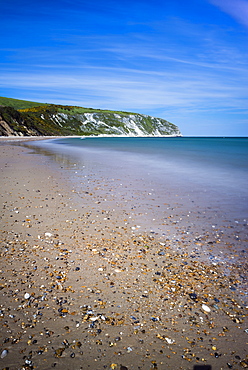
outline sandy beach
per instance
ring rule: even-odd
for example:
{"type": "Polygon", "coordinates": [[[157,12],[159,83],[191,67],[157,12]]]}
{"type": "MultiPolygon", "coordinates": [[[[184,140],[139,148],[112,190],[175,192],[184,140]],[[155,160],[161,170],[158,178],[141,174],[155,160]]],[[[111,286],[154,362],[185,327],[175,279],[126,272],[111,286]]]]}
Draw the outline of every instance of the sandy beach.
{"type": "MultiPolygon", "coordinates": [[[[1,369],[92,369],[96,370],[109,369],[155,369],[188,370],[210,368],[214,370],[248,368],[248,360],[246,356],[248,336],[247,309],[244,280],[247,273],[247,263],[239,261],[243,250],[236,251],[232,243],[222,242],[214,234],[196,239],[200,232],[195,229],[195,238],[184,233],[181,239],[162,238],[154,233],[144,233],[136,227],[135,216],[121,205],[121,201],[128,203],[128,193],[118,202],[110,195],[114,184],[108,183],[103,186],[96,180],[82,182],[80,190],[70,180],[72,163],[59,165],[47,156],[39,154],[20,141],[0,140],[1,229],[1,298],[0,303],[1,331],[1,369]],[[226,263],[212,263],[207,257],[218,243],[222,243],[226,263]]],[[[173,217],[168,213],[167,223],[174,231],[173,217]]],[[[173,197],[166,202],[173,202],[173,197]]]]}

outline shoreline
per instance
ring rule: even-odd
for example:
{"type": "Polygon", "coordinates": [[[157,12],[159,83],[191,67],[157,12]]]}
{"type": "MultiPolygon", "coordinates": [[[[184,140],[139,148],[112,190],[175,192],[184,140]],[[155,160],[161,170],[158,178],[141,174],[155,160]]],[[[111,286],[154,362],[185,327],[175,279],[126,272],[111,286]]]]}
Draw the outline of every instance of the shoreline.
{"type": "Polygon", "coordinates": [[[115,135],[101,134],[99,135],[89,135],[85,136],[83,135],[57,136],[5,136],[0,136],[0,142],[16,141],[16,142],[20,141],[24,142],[25,141],[34,141],[56,139],[77,138],[85,139],[88,138],[104,138],[104,137],[108,138],[112,137],[114,138],[118,137],[123,138],[125,137],[130,138],[146,138],[153,137],[160,138],[158,137],[165,138],[170,138],[183,137],[183,135],[136,135],[138,136],[132,135],[115,135]]]}
{"type": "MultiPolygon", "coordinates": [[[[115,200],[103,201],[104,192],[97,192],[98,182],[82,183],[80,195],[69,179],[70,173],[42,154],[35,154],[31,148],[6,142],[0,146],[2,202],[1,237],[1,270],[3,278],[1,285],[1,338],[2,368],[7,366],[12,370],[28,364],[43,369],[55,366],[59,369],[79,368],[102,369],[119,369],[121,365],[131,369],[164,368],[190,370],[196,365],[210,364],[213,369],[227,369],[227,363],[235,367],[245,367],[245,343],[247,339],[244,304],[239,293],[240,276],[245,275],[245,266],[233,265],[226,276],[223,272],[223,266],[204,261],[204,250],[201,245],[205,241],[201,240],[194,252],[188,252],[185,243],[175,240],[160,240],[156,234],[141,235],[138,228],[132,233],[132,218],[115,205],[115,200]]],[[[73,169],[73,162],[66,166],[73,169]]]]}

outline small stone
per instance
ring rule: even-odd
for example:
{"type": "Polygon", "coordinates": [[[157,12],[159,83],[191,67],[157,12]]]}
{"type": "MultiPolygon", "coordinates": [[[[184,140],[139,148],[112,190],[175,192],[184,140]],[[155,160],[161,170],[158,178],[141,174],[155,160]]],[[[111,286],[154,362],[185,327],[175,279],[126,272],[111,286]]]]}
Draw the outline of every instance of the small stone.
{"type": "Polygon", "coordinates": [[[159,250],[158,255],[162,256],[166,254],[165,253],[164,251],[160,251],[159,250]]]}
{"type": "Polygon", "coordinates": [[[29,293],[25,293],[24,296],[25,299],[29,299],[30,298],[30,294],[29,293]]]}
{"type": "Polygon", "coordinates": [[[151,320],[154,322],[159,321],[159,318],[157,317],[151,317],[151,320]]]}
{"type": "Polygon", "coordinates": [[[61,357],[65,349],[66,348],[57,348],[59,349],[55,350],[55,357],[61,357]]]}
{"type": "Polygon", "coordinates": [[[202,305],[203,312],[204,311],[209,313],[211,310],[207,305],[203,304],[202,305]]]}
{"type": "Polygon", "coordinates": [[[189,296],[192,300],[197,300],[197,294],[195,293],[190,293],[189,296]]]}
{"type": "Polygon", "coordinates": [[[3,350],[1,354],[1,359],[2,359],[6,357],[8,353],[8,350],[3,350]]]}
{"type": "Polygon", "coordinates": [[[167,337],[164,338],[167,343],[169,344],[173,344],[175,341],[167,337]]]}
{"type": "Polygon", "coordinates": [[[64,345],[68,348],[70,344],[69,343],[67,339],[66,339],[61,343],[64,345]]]}
{"type": "Polygon", "coordinates": [[[244,360],[240,362],[241,367],[246,368],[248,368],[248,362],[244,360]]]}

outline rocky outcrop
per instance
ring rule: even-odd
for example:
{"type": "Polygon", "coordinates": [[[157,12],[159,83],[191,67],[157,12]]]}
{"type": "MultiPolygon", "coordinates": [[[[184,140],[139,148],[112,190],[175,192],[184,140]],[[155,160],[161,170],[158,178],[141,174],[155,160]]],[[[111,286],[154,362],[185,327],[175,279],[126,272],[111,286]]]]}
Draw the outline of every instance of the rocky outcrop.
{"type": "Polygon", "coordinates": [[[21,113],[18,112],[18,111],[11,107],[0,107],[0,136],[38,136],[43,135],[38,131],[40,130],[36,130],[29,124],[28,120],[26,123],[24,118],[21,113]]]}

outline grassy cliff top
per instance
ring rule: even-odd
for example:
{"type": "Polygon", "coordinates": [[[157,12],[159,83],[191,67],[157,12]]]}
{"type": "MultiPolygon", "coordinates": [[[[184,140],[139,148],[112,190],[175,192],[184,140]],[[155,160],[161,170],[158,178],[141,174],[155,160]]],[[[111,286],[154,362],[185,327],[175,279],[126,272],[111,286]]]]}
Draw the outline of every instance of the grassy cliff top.
{"type": "Polygon", "coordinates": [[[115,113],[121,115],[132,114],[136,114],[131,112],[115,111],[98,109],[81,107],[77,106],[61,105],[45,103],[34,102],[4,97],[0,97],[0,106],[8,106],[13,108],[22,112],[39,112],[48,108],[52,108],[58,112],[61,112],[69,114],[73,114],[94,113],[115,113]]]}
{"type": "Polygon", "coordinates": [[[22,109],[35,107],[39,106],[48,105],[45,103],[34,102],[22,100],[10,98],[2,97],[0,97],[0,106],[9,106],[15,109],[22,109]]]}

